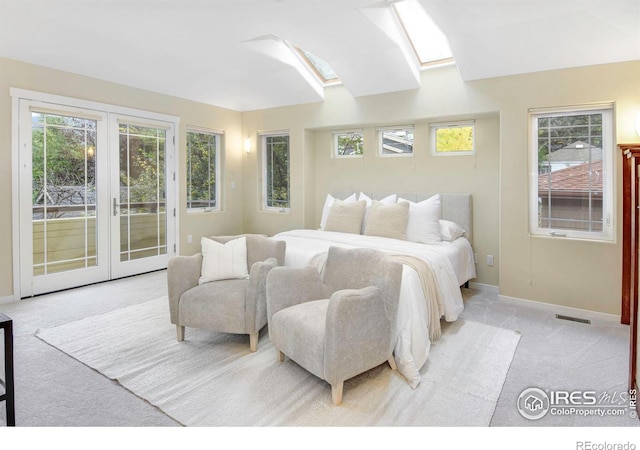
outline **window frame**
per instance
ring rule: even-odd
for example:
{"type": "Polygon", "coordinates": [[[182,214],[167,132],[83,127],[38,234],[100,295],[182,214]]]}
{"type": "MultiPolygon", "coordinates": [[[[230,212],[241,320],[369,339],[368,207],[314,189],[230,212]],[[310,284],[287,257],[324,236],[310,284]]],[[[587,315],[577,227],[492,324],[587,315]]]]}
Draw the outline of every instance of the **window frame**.
{"type": "Polygon", "coordinates": [[[221,211],[221,188],[222,184],[221,176],[222,172],[221,167],[221,159],[222,140],[224,135],[224,131],[194,127],[188,127],[186,131],[186,145],[187,149],[186,168],[186,187],[187,191],[186,206],[187,213],[208,212],[214,212],[221,211]],[[215,168],[215,183],[214,188],[215,202],[215,206],[190,207],[191,200],[189,199],[191,188],[190,158],[189,137],[189,133],[194,133],[210,135],[216,137],[215,142],[215,156],[214,160],[215,168]]]}
{"type": "Polygon", "coordinates": [[[574,240],[585,240],[597,242],[615,242],[615,170],[613,166],[614,146],[614,103],[605,103],[603,104],[583,105],[559,108],[540,108],[528,110],[529,136],[528,150],[529,156],[529,232],[531,236],[562,238],[574,240]],[[539,206],[538,183],[539,174],[538,159],[538,119],[546,117],[558,117],[576,115],[594,114],[599,112],[602,116],[602,155],[603,169],[602,216],[603,220],[602,231],[592,231],[574,230],[562,228],[539,228],[539,206]]]}
{"type": "Polygon", "coordinates": [[[337,130],[332,132],[333,136],[333,147],[332,154],[334,158],[341,159],[354,159],[363,158],[364,154],[364,130],[360,128],[359,129],[337,130]],[[338,140],[340,136],[353,135],[358,134],[362,136],[363,148],[362,154],[344,155],[339,154],[338,140]]]}
{"type": "Polygon", "coordinates": [[[402,125],[404,126],[382,127],[376,128],[377,133],[378,137],[378,156],[382,158],[401,158],[414,157],[415,153],[415,127],[412,125],[402,125]],[[384,132],[389,131],[395,131],[398,130],[405,130],[403,131],[411,130],[413,133],[413,137],[411,145],[412,153],[386,153],[388,154],[383,153],[383,136],[384,132]]]}
{"type": "Polygon", "coordinates": [[[272,132],[263,132],[259,134],[261,145],[261,153],[262,167],[261,171],[262,175],[262,207],[263,211],[268,211],[284,213],[290,212],[291,208],[291,137],[289,131],[276,131],[272,132]],[[271,206],[269,205],[267,196],[268,188],[267,184],[268,180],[267,173],[267,153],[267,139],[275,137],[284,137],[286,136],[288,140],[287,146],[288,145],[287,151],[288,155],[287,160],[287,189],[289,200],[289,207],[271,206]]]}
{"type": "Polygon", "coordinates": [[[474,156],[476,153],[476,131],[475,120],[462,120],[464,121],[459,121],[436,123],[430,123],[430,132],[431,156],[474,156]],[[472,145],[473,149],[470,151],[465,150],[461,151],[437,152],[437,130],[449,128],[462,128],[465,127],[472,127],[472,145]]]}
{"type": "Polygon", "coordinates": [[[341,81],[335,72],[328,63],[317,56],[301,48],[294,45],[290,45],[293,49],[307,67],[321,82],[325,86],[341,84],[341,81]],[[324,64],[332,72],[334,76],[330,78],[325,77],[321,69],[317,64],[324,64]]]}
{"type": "Polygon", "coordinates": [[[425,10],[423,6],[416,0],[404,0],[391,3],[392,9],[416,58],[420,65],[421,69],[451,64],[455,62],[448,40],[444,34],[425,10]],[[428,57],[421,51],[419,42],[425,39],[432,44],[438,40],[440,45],[446,45],[446,50],[436,53],[442,53],[441,57],[428,57]],[[425,28],[424,23],[417,35],[417,28],[411,24],[410,15],[420,18],[426,18],[427,23],[428,37],[421,33],[425,28]]]}

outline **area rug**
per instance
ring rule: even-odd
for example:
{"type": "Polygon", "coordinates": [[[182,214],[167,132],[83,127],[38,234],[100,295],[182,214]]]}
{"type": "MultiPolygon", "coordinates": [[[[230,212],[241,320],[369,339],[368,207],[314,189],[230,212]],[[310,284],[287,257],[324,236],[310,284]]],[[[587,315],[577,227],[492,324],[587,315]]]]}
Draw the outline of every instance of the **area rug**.
{"type": "Polygon", "coordinates": [[[177,343],[175,328],[169,321],[167,298],[161,298],[37,332],[39,338],[118,383],[185,426],[485,426],[489,424],[520,337],[519,333],[469,321],[460,320],[443,325],[442,337],[432,345],[428,361],[421,370],[421,383],[413,390],[403,377],[385,364],[345,382],[343,404],[337,408],[331,404],[331,387],[288,359],[279,363],[265,328],[260,335],[258,351],[250,354],[247,336],[213,333],[187,328],[185,341],[177,343]]]}

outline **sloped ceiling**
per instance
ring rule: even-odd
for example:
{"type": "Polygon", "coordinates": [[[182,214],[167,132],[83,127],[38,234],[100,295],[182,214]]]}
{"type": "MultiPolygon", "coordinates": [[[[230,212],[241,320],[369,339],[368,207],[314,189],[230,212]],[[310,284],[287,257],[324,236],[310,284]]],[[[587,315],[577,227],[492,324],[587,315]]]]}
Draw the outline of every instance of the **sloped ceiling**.
{"type": "MultiPolygon", "coordinates": [[[[307,50],[328,62],[336,72],[347,90],[355,97],[420,88],[419,65],[387,1],[351,0],[147,0],[133,1],[111,0],[0,0],[0,56],[58,69],[240,111],[322,101],[325,89],[320,82],[289,49],[287,42],[307,50]]],[[[553,69],[640,59],[640,0],[500,0],[420,0],[421,4],[448,37],[458,69],[465,80],[470,80],[553,69]]]]}

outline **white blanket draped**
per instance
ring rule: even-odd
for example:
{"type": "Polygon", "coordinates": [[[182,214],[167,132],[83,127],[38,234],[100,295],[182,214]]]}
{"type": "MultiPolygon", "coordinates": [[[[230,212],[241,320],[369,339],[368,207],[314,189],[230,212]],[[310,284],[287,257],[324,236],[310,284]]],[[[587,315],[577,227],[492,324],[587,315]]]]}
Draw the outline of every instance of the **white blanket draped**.
{"type": "Polygon", "coordinates": [[[431,344],[429,326],[430,322],[441,318],[440,312],[432,306],[441,302],[445,320],[451,322],[457,320],[464,307],[460,287],[462,282],[475,277],[475,268],[471,246],[466,239],[461,238],[455,243],[444,242],[439,245],[416,244],[411,242],[385,238],[317,230],[292,230],[275,235],[273,239],[284,240],[287,244],[285,266],[292,267],[303,267],[310,263],[313,257],[328,250],[332,246],[347,248],[355,248],[360,247],[373,248],[392,254],[413,256],[423,260],[430,266],[436,285],[435,292],[439,293],[440,299],[426,296],[433,296],[433,289],[425,293],[418,272],[407,264],[403,265],[403,273],[398,312],[398,336],[394,353],[399,372],[403,374],[413,388],[418,386],[420,379],[419,371],[427,360],[431,344]]]}

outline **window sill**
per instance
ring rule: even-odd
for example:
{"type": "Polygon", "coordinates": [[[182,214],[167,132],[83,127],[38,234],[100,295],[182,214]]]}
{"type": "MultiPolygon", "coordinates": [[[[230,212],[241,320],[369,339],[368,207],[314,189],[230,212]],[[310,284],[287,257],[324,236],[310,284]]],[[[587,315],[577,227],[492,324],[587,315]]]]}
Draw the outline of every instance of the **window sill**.
{"type": "Polygon", "coordinates": [[[402,154],[378,154],[378,157],[381,158],[410,158],[414,157],[414,153],[404,153],[402,154]]]}
{"type": "Polygon", "coordinates": [[[290,215],[291,213],[291,209],[289,208],[264,208],[260,211],[262,212],[275,214],[279,214],[290,215]]]}
{"type": "Polygon", "coordinates": [[[563,241],[572,241],[593,243],[604,244],[616,244],[616,239],[612,236],[601,235],[590,237],[591,236],[573,235],[569,233],[562,235],[563,232],[557,231],[555,236],[550,233],[529,233],[529,237],[539,239],[563,241]]]}
{"type": "Polygon", "coordinates": [[[219,208],[194,208],[192,209],[187,209],[187,213],[188,215],[195,214],[202,214],[217,213],[224,212],[219,208]]]}

